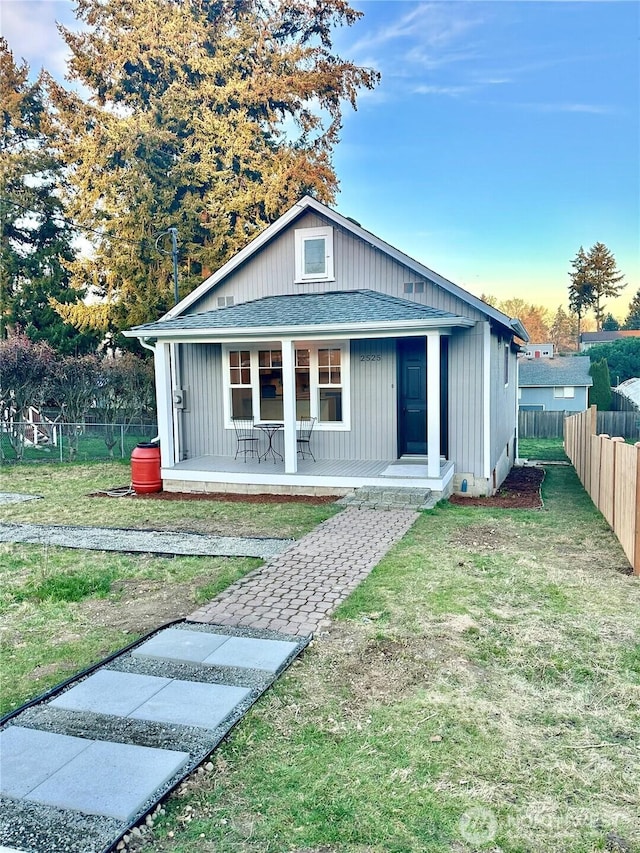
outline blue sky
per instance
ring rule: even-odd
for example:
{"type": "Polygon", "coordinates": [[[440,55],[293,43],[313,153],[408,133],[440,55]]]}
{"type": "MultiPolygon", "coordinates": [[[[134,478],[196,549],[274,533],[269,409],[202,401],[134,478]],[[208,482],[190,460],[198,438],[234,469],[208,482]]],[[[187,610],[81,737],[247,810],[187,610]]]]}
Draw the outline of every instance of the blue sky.
{"type": "MultiPolygon", "coordinates": [[[[501,298],[518,297],[553,308],[566,302],[569,264],[579,247],[603,241],[614,253],[628,284],[623,296],[609,307],[621,318],[640,284],[640,128],[638,42],[639,6],[634,2],[537,2],[439,0],[419,3],[402,0],[351,0],[365,15],[355,26],[337,33],[336,46],[344,57],[380,70],[383,82],[374,92],[362,94],[356,114],[347,108],[342,136],[334,160],[341,187],[337,208],[384,239],[476,294],[489,293],[501,298]]],[[[72,4],[66,0],[3,0],[0,25],[16,57],[25,57],[35,73],[42,64],[60,79],[64,73],[65,47],[55,29],[55,21],[73,22],[72,4]]]]}

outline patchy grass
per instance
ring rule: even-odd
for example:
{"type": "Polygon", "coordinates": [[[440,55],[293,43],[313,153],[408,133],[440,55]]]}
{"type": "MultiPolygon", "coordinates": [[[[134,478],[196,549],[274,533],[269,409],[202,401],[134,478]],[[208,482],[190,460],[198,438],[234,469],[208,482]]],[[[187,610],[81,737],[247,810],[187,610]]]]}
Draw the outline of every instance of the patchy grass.
{"type": "Polygon", "coordinates": [[[0,521],[82,525],[100,525],[109,527],[188,531],[221,535],[248,536],[273,536],[285,538],[298,538],[341,509],[333,504],[313,505],[298,503],[246,503],[218,501],[170,501],[138,500],[126,498],[88,497],[90,493],[127,485],[131,479],[129,463],[113,462],[85,464],[14,466],[2,470],[2,491],[43,495],[44,500],[0,506],[0,521]]]}
{"type": "Polygon", "coordinates": [[[587,853],[607,849],[635,850],[640,841],[638,796],[640,717],[639,579],[631,576],[620,546],[569,468],[552,468],[544,481],[544,510],[515,511],[442,505],[422,517],[340,609],[332,631],[318,640],[247,716],[216,754],[214,771],[193,777],[167,802],[167,813],[142,849],[159,853],[430,853],[490,851],[505,853],[587,853]]]}
{"type": "Polygon", "coordinates": [[[175,619],[184,618],[199,605],[211,599],[228,585],[260,564],[259,560],[242,558],[160,557],[80,551],[38,545],[0,544],[0,651],[3,663],[0,672],[0,714],[6,713],[24,702],[155,628],[175,619]]]}
{"type": "Polygon", "coordinates": [[[518,451],[520,458],[527,459],[532,459],[544,461],[559,461],[568,462],[569,460],[564,450],[563,442],[563,438],[519,438],[518,443],[518,451]]]}

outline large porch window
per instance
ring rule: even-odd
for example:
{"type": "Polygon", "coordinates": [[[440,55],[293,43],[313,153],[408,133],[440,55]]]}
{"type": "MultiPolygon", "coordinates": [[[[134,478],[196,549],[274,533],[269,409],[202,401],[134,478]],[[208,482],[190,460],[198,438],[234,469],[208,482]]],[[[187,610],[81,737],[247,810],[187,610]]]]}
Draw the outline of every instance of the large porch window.
{"type": "MultiPolygon", "coordinates": [[[[255,346],[244,350],[225,348],[225,412],[228,427],[232,417],[254,417],[255,421],[283,421],[283,382],[282,353],[279,348],[268,349],[255,346]]],[[[330,429],[348,429],[346,404],[348,369],[348,343],[330,346],[306,344],[295,349],[294,378],[295,383],[296,417],[317,417],[318,424],[330,429]]]]}

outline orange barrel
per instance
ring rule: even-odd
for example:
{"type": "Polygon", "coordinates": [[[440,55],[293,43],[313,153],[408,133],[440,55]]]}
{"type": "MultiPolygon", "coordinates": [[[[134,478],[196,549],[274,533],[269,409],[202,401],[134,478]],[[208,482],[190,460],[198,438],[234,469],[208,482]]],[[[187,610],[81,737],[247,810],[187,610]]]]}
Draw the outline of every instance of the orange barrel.
{"type": "Polygon", "coordinates": [[[158,443],[139,443],[134,449],[131,456],[132,486],[137,494],[144,494],[162,491],[160,448],[158,443]]]}

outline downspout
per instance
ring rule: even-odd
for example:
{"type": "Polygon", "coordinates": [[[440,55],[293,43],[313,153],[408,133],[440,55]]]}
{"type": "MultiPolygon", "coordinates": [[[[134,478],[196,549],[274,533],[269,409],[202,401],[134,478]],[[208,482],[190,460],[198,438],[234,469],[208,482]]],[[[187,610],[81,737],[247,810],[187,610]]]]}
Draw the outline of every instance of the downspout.
{"type": "MultiPolygon", "coordinates": [[[[154,360],[155,362],[156,352],[155,347],[152,345],[147,343],[144,338],[138,338],[139,341],[142,347],[148,350],[153,353],[154,360]]],[[[157,434],[152,440],[152,442],[159,442],[159,435],[157,434]]],[[[156,418],[157,416],[157,409],[156,411],[156,418]]]]}
{"type": "Polygon", "coordinates": [[[484,328],[483,353],[483,410],[484,414],[483,423],[483,476],[487,481],[489,488],[491,488],[490,477],[491,479],[491,436],[490,432],[491,420],[491,330],[489,321],[485,321],[484,328]]]}

